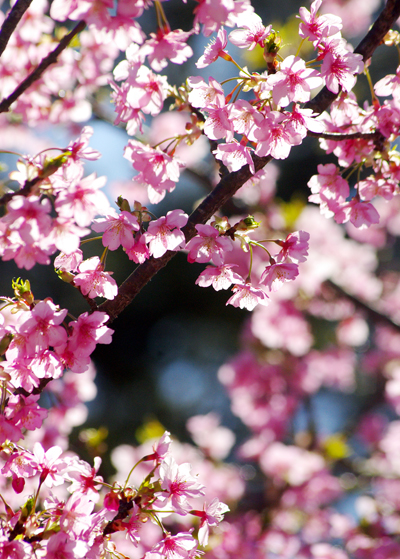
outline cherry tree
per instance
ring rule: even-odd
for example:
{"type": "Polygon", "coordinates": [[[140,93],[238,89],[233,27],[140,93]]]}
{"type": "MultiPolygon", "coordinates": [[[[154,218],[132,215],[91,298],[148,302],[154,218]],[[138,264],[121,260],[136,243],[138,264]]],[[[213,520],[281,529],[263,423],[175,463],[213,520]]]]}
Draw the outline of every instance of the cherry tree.
{"type": "Polygon", "coordinates": [[[1,183],[0,254],[4,261],[13,260],[21,272],[0,300],[0,450],[0,557],[92,558],[111,557],[190,559],[206,553],[211,558],[389,559],[400,555],[399,375],[399,273],[379,265],[379,251],[399,233],[400,156],[396,142],[400,132],[399,70],[374,82],[374,52],[380,45],[392,60],[394,51],[400,52],[400,34],[394,29],[400,14],[400,0],[388,0],[373,21],[376,2],[316,0],[296,14],[296,35],[288,46],[279,31],[256,14],[249,0],[197,0],[186,31],[170,28],[167,3],[136,0],[18,0],[1,14],[0,47],[2,148],[20,145],[17,165],[1,183]],[[72,428],[85,422],[85,402],[93,398],[95,370],[90,357],[98,344],[112,344],[112,324],[143,288],[180,251],[204,267],[195,283],[201,288],[229,291],[225,301],[247,315],[239,352],[220,368],[217,376],[229,395],[233,412],[247,426],[251,436],[236,450],[243,467],[225,461],[236,439],[215,414],[190,417],[187,427],[195,444],[180,444],[166,430],[158,439],[114,448],[111,457],[117,473],[114,479],[104,479],[99,455],[90,465],[68,447],[72,428]],[[102,155],[91,147],[91,115],[101,113],[100,97],[105,93],[112,99],[115,125],[126,128],[125,157],[132,166],[134,200],[120,192],[113,207],[102,190],[108,179],[85,172],[85,162],[97,160],[102,155]],[[283,206],[276,197],[276,161],[285,159],[309,136],[329,155],[308,178],[308,204],[283,206]],[[315,420],[314,397],[322,387],[360,394],[360,404],[343,432],[325,435],[315,420]],[[81,295],[82,310],[77,317],[48,297],[40,301],[26,275],[36,265],[81,295]],[[189,171],[201,178],[210,189],[190,215],[177,207],[160,216],[156,209],[189,171]],[[35,127],[68,125],[76,136],[68,145],[32,150],[35,127]],[[185,65],[193,56],[194,38],[204,35],[210,41],[202,53],[183,83],[171,84],[162,72],[171,65],[185,65]],[[119,286],[107,264],[109,252],[118,250],[132,265],[133,273],[119,286]],[[255,71],[233,57],[234,52],[262,54],[262,67],[255,71]],[[155,140],[158,123],[168,108],[172,117],[171,133],[155,140]],[[207,145],[216,171],[201,175],[198,167],[207,145]],[[218,59],[233,71],[231,77],[218,82],[212,67],[218,59]],[[367,33],[355,49],[344,37],[363,31],[367,33]],[[103,245],[98,255],[87,255],[87,243],[96,240],[103,245]],[[144,10],[155,26],[148,36],[143,29],[144,10]],[[357,94],[360,80],[368,84],[368,95],[357,94]],[[256,483],[260,498],[251,500],[251,483],[256,483]],[[305,428],[295,427],[301,414],[305,428]]]}

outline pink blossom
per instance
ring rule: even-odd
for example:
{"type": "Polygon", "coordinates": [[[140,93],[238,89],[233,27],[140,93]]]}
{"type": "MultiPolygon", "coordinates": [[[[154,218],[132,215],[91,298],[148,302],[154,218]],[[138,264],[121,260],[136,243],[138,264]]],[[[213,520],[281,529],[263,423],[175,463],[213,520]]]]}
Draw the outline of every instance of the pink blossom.
{"type": "Polygon", "coordinates": [[[272,291],[277,291],[284,283],[288,281],[293,280],[297,277],[299,272],[298,265],[294,263],[274,263],[273,265],[267,266],[262,274],[260,281],[261,284],[266,286],[272,291]]]}
{"type": "Polygon", "coordinates": [[[341,17],[329,14],[317,16],[317,12],[321,5],[322,0],[315,0],[311,5],[311,10],[309,11],[304,7],[299,8],[300,17],[302,21],[299,26],[299,35],[302,37],[307,38],[316,45],[324,38],[337,34],[342,27],[341,17]]]}
{"type": "Polygon", "coordinates": [[[209,505],[204,504],[204,509],[201,515],[201,520],[198,535],[199,542],[203,547],[207,546],[209,534],[209,530],[210,526],[215,526],[219,524],[223,519],[225,512],[229,511],[229,507],[225,504],[220,502],[217,497],[211,501],[209,505]]]}
{"type": "Polygon", "coordinates": [[[186,427],[197,446],[203,450],[205,454],[215,460],[220,461],[227,457],[235,442],[236,438],[234,433],[229,429],[220,425],[220,417],[211,411],[208,415],[199,415],[190,417],[186,423],[186,427]]]}
{"type": "Polygon", "coordinates": [[[254,49],[257,44],[264,48],[264,41],[268,36],[272,28],[272,25],[265,27],[262,23],[261,17],[253,12],[247,12],[243,17],[243,21],[240,22],[240,28],[233,31],[229,34],[229,41],[240,48],[245,48],[250,51],[254,49]]]}
{"type": "Polygon", "coordinates": [[[195,18],[193,26],[195,30],[198,30],[200,22],[204,26],[202,31],[203,35],[208,36],[212,33],[219,30],[221,26],[225,24],[231,12],[233,12],[235,8],[234,0],[197,0],[199,5],[194,8],[195,18]]]}
{"type": "Polygon", "coordinates": [[[188,502],[188,498],[195,498],[204,495],[204,487],[196,478],[191,475],[191,465],[188,463],[178,465],[172,457],[168,456],[161,462],[159,468],[160,484],[163,492],[160,496],[161,506],[172,506],[175,511],[179,514],[185,515],[190,510],[190,506],[188,502]]]}
{"type": "Polygon", "coordinates": [[[192,32],[185,32],[179,29],[171,31],[166,33],[159,28],[157,34],[151,33],[150,37],[141,48],[141,53],[148,56],[149,63],[153,70],[159,72],[167,66],[167,59],[176,64],[182,64],[188,60],[193,54],[191,47],[186,43],[192,32]]]}
{"type": "Polygon", "coordinates": [[[98,190],[106,183],[106,177],[96,177],[95,172],[84,178],[82,178],[83,168],[81,174],[73,178],[71,182],[63,187],[57,187],[57,195],[55,207],[60,217],[73,218],[79,227],[83,227],[90,225],[93,218],[96,214],[100,214],[104,215],[108,211],[109,203],[104,193],[98,190]]]}
{"type": "Polygon", "coordinates": [[[375,208],[371,203],[358,200],[354,197],[346,206],[344,210],[350,221],[355,227],[362,229],[369,227],[370,225],[379,223],[379,214],[375,208]]]}
{"type": "Polygon", "coordinates": [[[198,234],[190,240],[186,247],[189,252],[188,257],[189,263],[198,262],[200,263],[209,262],[212,258],[216,264],[222,264],[224,259],[225,252],[233,250],[233,245],[231,239],[220,235],[219,231],[210,225],[205,225],[199,224],[195,226],[198,234]]]}
{"type": "Polygon", "coordinates": [[[70,350],[79,356],[89,356],[94,350],[97,343],[106,344],[111,343],[112,339],[113,330],[104,325],[109,317],[104,312],[96,311],[89,315],[87,312],[80,315],[77,321],[72,321],[69,325],[74,330],[68,341],[68,345],[70,350]]]}
{"type": "Polygon", "coordinates": [[[93,128],[89,126],[85,126],[82,130],[80,135],[75,141],[70,143],[67,148],[68,151],[71,152],[71,158],[75,161],[79,161],[80,159],[95,160],[99,159],[101,157],[101,153],[93,149],[88,147],[90,137],[93,135],[93,128]]]}
{"type": "Polygon", "coordinates": [[[224,144],[220,143],[217,148],[213,153],[217,159],[220,159],[227,167],[230,172],[237,171],[245,165],[248,164],[251,172],[255,175],[255,166],[251,155],[252,151],[247,147],[234,139],[231,143],[224,144]]]}
{"type": "Polygon", "coordinates": [[[69,493],[79,492],[86,495],[95,503],[100,499],[99,490],[103,481],[102,477],[96,475],[101,465],[101,457],[94,457],[94,466],[92,467],[86,462],[82,460],[72,460],[66,472],[66,478],[73,482],[68,489],[69,493]]]}
{"type": "Polygon", "coordinates": [[[60,520],[60,525],[62,529],[68,532],[79,533],[82,529],[91,525],[90,516],[94,507],[94,501],[87,495],[77,491],[69,498],[63,510],[60,520]]]}
{"type": "Polygon", "coordinates": [[[227,32],[223,29],[219,29],[216,39],[212,40],[206,48],[204,53],[196,63],[197,68],[203,68],[216,61],[220,56],[225,57],[223,56],[227,54],[224,50],[227,44],[227,32]]]}
{"type": "Polygon", "coordinates": [[[400,98],[400,65],[397,69],[396,74],[389,74],[377,82],[374,86],[374,88],[376,95],[384,97],[392,95],[395,98],[400,98]]]}
{"type": "Polygon", "coordinates": [[[139,109],[147,114],[156,115],[160,113],[163,107],[163,103],[167,95],[167,80],[165,76],[156,75],[145,66],[141,65],[138,70],[135,79],[130,81],[130,87],[127,93],[126,100],[133,109],[139,109]]]}
{"type": "Polygon", "coordinates": [[[30,243],[38,241],[49,233],[51,226],[51,219],[49,214],[51,210],[51,205],[49,199],[45,198],[41,201],[39,196],[30,196],[28,197],[16,195],[7,205],[7,213],[1,220],[8,225],[11,230],[17,231],[22,240],[26,243],[30,243]]]}
{"type": "Polygon", "coordinates": [[[89,298],[102,297],[109,299],[114,299],[118,292],[118,288],[117,284],[113,278],[111,278],[110,272],[105,272],[99,257],[92,257],[82,262],[78,268],[78,273],[74,278],[74,284],[79,287],[83,294],[88,296],[89,298]]]}
{"type": "Polygon", "coordinates": [[[126,253],[129,259],[139,264],[141,264],[150,257],[150,253],[148,248],[143,234],[141,235],[137,235],[134,239],[134,244],[128,249],[126,249],[126,253]]]}
{"type": "Polygon", "coordinates": [[[66,309],[61,310],[49,299],[46,300],[38,302],[32,310],[23,314],[17,329],[17,331],[27,339],[27,349],[37,351],[45,349],[49,346],[55,347],[65,344],[67,335],[66,331],[61,325],[67,313],[66,309]]]}
{"type": "Polygon", "coordinates": [[[265,306],[269,304],[269,299],[266,293],[262,288],[258,288],[251,285],[251,283],[246,283],[238,283],[233,286],[232,290],[234,293],[227,302],[226,305],[230,304],[236,307],[245,308],[251,312],[258,304],[265,305],[265,306]]]}
{"type": "Polygon", "coordinates": [[[202,553],[197,548],[198,542],[194,539],[190,533],[179,533],[173,536],[168,534],[148,552],[144,556],[145,559],[193,559],[202,553]]]}
{"type": "Polygon", "coordinates": [[[177,209],[168,212],[166,216],[154,221],[150,222],[147,232],[144,235],[146,243],[149,243],[149,251],[153,257],[158,258],[162,256],[168,250],[173,251],[177,251],[185,247],[185,237],[180,228],[187,224],[188,216],[181,210],[177,209]]]}
{"type": "Polygon", "coordinates": [[[296,263],[305,262],[307,258],[309,245],[308,244],[310,237],[309,233],[302,231],[296,231],[286,237],[285,241],[279,241],[277,244],[282,247],[278,255],[275,256],[275,259],[279,262],[283,262],[287,258],[289,258],[296,263]]]}
{"type": "Polygon", "coordinates": [[[212,77],[209,77],[209,82],[208,86],[201,77],[197,76],[195,77],[189,77],[187,81],[189,85],[192,89],[189,94],[188,100],[194,107],[208,110],[210,108],[224,106],[225,104],[225,97],[223,89],[219,82],[212,77]]]}
{"type": "Polygon", "coordinates": [[[275,74],[268,75],[267,81],[268,85],[272,87],[272,91],[273,99],[276,104],[284,107],[293,102],[307,102],[310,98],[311,90],[322,85],[323,81],[317,71],[312,69],[307,69],[305,63],[301,58],[290,55],[282,61],[279,71],[275,74]]]}
{"type": "Polygon", "coordinates": [[[328,52],[324,58],[321,70],[321,75],[325,77],[326,85],[328,89],[334,93],[339,93],[339,87],[346,91],[350,91],[354,86],[357,79],[355,74],[363,72],[364,65],[361,54],[355,54],[351,52],[347,52],[343,49],[341,53],[328,52]]]}
{"type": "Polygon", "coordinates": [[[293,486],[298,486],[308,481],[311,477],[324,468],[325,464],[323,457],[316,453],[308,451],[296,446],[286,445],[277,441],[272,443],[260,457],[260,465],[264,473],[276,480],[282,480],[293,486]]]}
{"type": "Polygon", "coordinates": [[[51,247],[53,244],[55,248],[67,254],[73,253],[79,248],[80,238],[90,233],[90,229],[79,227],[69,218],[58,217],[52,220],[52,228],[48,235],[47,240],[51,247]]]}
{"type": "Polygon", "coordinates": [[[69,254],[60,253],[54,261],[54,268],[67,272],[76,272],[80,264],[83,260],[83,255],[82,251],[78,248],[77,250],[69,254]]]}
{"type": "Polygon", "coordinates": [[[142,182],[148,186],[149,198],[152,203],[158,203],[164,198],[166,190],[170,192],[175,188],[175,183],[179,180],[180,170],[184,165],[180,160],[169,155],[159,148],[152,148],[135,140],[130,140],[124,151],[124,157],[130,161],[135,169],[141,172],[133,179],[138,182],[142,182]]]}
{"type": "Polygon", "coordinates": [[[92,229],[97,232],[105,232],[102,238],[103,246],[107,247],[111,250],[116,250],[121,244],[125,249],[129,249],[133,246],[134,242],[132,231],[139,231],[139,224],[136,217],[129,212],[125,211],[121,211],[118,215],[115,210],[111,209],[106,217],[95,219],[92,225],[92,229]]]}
{"type": "Polygon", "coordinates": [[[220,266],[207,266],[204,271],[200,274],[195,283],[201,287],[207,287],[212,285],[215,290],[227,289],[234,283],[239,283],[243,281],[243,278],[238,274],[232,271],[232,268],[238,266],[236,265],[225,264],[220,266]]]}
{"type": "Polygon", "coordinates": [[[222,106],[217,106],[207,109],[208,115],[204,124],[204,132],[209,139],[215,140],[227,137],[227,142],[232,141],[234,132],[232,123],[229,116],[229,105],[224,105],[222,106]]]}
{"type": "Polygon", "coordinates": [[[252,134],[250,139],[257,141],[257,146],[255,153],[260,156],[272,155],[275,159],[283,159],[287,158],[293,145],[301,143],[301,137],[285,126],[286,116],[277,111],[271,111],[257,126],[252,129],[252,134]]]}
{"type": "Polygon", "coordinates": [[[88,543],[81,540],[74,539],[71,534],[69,534],[63,531],[61,531],[50,536],[46,546],[46,559],[58,559],[61,557],[64,559],[82,559],[87,555],[90,550],[88,543]]]}

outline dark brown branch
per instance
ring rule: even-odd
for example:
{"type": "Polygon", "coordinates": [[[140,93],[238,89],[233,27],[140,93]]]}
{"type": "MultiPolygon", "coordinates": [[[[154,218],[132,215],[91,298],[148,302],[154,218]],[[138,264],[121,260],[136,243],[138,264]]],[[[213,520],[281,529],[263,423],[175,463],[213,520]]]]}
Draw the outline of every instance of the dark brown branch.
{"type": "MultiPolygon", "coordinates": [[[[223,177],[219,183],[214,189],[203,201],[190,216],[187,225],[181,230],[184,232],[186,241],[187,242],[196,235],[195,225],[206,223],[243,185],[243,184],[253,176],[247,165],[237,171],[229,174],[223,177]]],[[[169,251],[161,257],[156,259],[152,257],[142,264],[138,266],[119,288],[119,292],[116,298],[112,300],[104,302],[99,306],[99,310],[106,312],[109,316],[111,322],[128,306],[145,285],[149,282],[156,273],[164,267],[175,256],[176,252],[169,251]]],[[[254,156],[255,167],[256,171],[262,169],[272,158],[271,156],[261,157],[254,156]]]]}
{"type": "Polygon", "coordinates": [[[18,0],[14,5],[4,21],[0,31],[0,57],[5,49],[11,36],[22,17],[32,2],[32,0],[18,0]]]}
{"type": "MultiPolygon", "coordinates": [[[[384,37],[396,21],[400,16],[400,0],[388,0],[383,10],[367,34],[358,45],[354,52],[362,55],[364,62],[370,58],[378,46],[382,44],[384,37]]],[[[333,93],[325,86],[316,96],[305,105],[305,108],[308,108],[319,114],[326,110],[336,98],[339,93],[333,93]]]]}
{"type": "Polygon", "coordinates": [[[355,139],[362,139],[376,141],[381,141],[383,136],[380,131],[370,132],[364,133],[358,132],[346,134],[334,133],[321,133],[313,132],[308,130],[307,136],[323,139],[337,141],[343,141],[355,139]]]}
{"type": "Polygon", "coordinates": [[[11,191],[6,193],[0,197],[0,206],[5,205],[16,195],[28,196],[34,193],[35,187],[40,185],[45,179],[41,177],[37,177],[31,180],[27,180],[22,188],[16,191],[11,191]]]}
{"type": "Polygon", "coordinates": [[[40,78],[46,69],[52,64],[56,63],[60,54],[69,44],[74,37],[85,28],[86,24],[84,21],[80,21],[71,32],[64,36],[54,51],[50,52],[41,62],[14,91],[12,94],[11,94],[0,103],[0,113],[8,111],[12,103],[32,85],[36,81],[40,78]]]}
{"type": "Polygon", "coordinates": [[[400,332],[400,325],[395,322],[388,316],[374,309],[356,297],[350,294],[331,280],[327,280],[325,283],[337,293],[338,295],[343,297],[352,302],[356,308],[363,311],[372,322],[383,324],[400,332]]]}

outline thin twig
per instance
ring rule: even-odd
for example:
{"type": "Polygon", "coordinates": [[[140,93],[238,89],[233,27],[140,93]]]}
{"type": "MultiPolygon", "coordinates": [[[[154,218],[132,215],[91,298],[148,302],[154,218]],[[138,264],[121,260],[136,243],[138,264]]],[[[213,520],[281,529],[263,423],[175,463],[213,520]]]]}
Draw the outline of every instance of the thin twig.
{"type": "Polygon", "coordinates": [[[341,287],[335,283],[328,279],[325,283],[336,292],[336,294],[345,298],[353,303],[356,308],[363,311],[372,321],[376,323],[380,323],[390,327],[400,332],[400,325],[392,320],[391,318],[375,309],[374,309],[364,302],[359,299],[355,296],[350,294],[341,287]]]}
{"type": "Polygon", "coordinates": [[[18,0],[16,2],[4,21],[0,31],[0,57],[4,51],[13,32],[26,11],[29,7],[33,0],[18,0]]]}
{"type": "Polygon", "coordinates": [[[326,133],[324,132],[320,133],[309,131],[307,133],[308,136],[323,139],[337,141],[343,141],[357,139],[361,139],[370,140],[374,141],[382,139],[382,132],[378,131],[364,133],[358,132],[346,134],[336,133],[326,133]]]}
{"type": "Polygon", "coordinates": [[[85,28],[86,24],[84,21],[80,21],[71,32],[64,36],[54,51],[50,52],[41,62],[14,91],[12,94],[11,94],[0,103],[0,113],[8,111],[12,103],[36,81],[40,78],[46,69],[52,64],[56,63],[60,54],[69,44],[74,37],[85,28]]]}

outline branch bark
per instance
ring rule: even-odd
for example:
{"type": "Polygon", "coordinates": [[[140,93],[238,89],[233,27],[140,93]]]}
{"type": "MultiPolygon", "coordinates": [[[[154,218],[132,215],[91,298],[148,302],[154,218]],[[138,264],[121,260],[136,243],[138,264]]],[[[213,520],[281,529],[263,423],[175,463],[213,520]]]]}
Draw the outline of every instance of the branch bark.
{"type": "MultiPolygon", "coordinates": [[[[196,235],[195,225],[205,223],[215,214],[252,175],[248,165],[247,165],[238,170],[223,177],[219,183],[214,189],[193,212],[190,216],[186,225],[182,230],[184,232],[186,241],[187,242],[196,235]]],[[[105,312],[110,316],[109,323],[113,321],[132,301],[141,290],[152,278],[161,269],[177,254],[173,251],[169,251],[161,257],[156,259],[152,257],[136,268],[132,273],[121,285],[116,299],[106,301],[99,306],[98,310],[105,312]]],[[[254,156],[255,167],[256,171],[262,169],[268,162],[272,160],[271,156],[261,157],[254,156]]]]}
{"type": "Polygon", "coordinates": [[[26,11],[29,7],[33,0],[18,0],[14,5],[4,21],[0,31],[0,57],[4,51],[13,32],[26,11]]]}
{"type": "Polygon", "coordinates": [[[19,96],[27,90],[33,83],[39,79],[47,68],[52,64],[56,63],[60,54],[69,44],[75,35],[82,31],[86,27],[86,23],[84,21],[80,21],[71,32],[64,36],[56,48],[46,56],[36,68],[21,83],[11,94],[0,103],[0,113],[8,112],[12,103],[17,100],[19,96]]]}
{"type": "MultiPolygon", "coordinates": [[[[195,225],[206,223],[239,189],[252,175],[247,165],[238,171],[224,176],[219,183],[190,216],[187,224],[183,229],[187,243],[196,234],[195,225]]],[[[107,313],[110,317],[109,324],[127,307],[146,284],[175,256],[176,252],[167,251],[162,257],[157,259],[151,258],[137,267],[129,277],[119,286],[119,292],[115,299],[106,301],[99,306],[99,310],[107,313]]],[[[387,4],[366,36],[360,43],[355,51],[363,55],[364,60],[368,59],[382,42],[383,38],[400,15],[400,0],[388,0],[387,4]]],[[[338,95],[331,92],[325,87],[313,100],[306,104],[306,108],[312,108],[314,112],[320,113],[327,109],[338,95]]],[[[256,171],[261,169],[273,158],[269,156],[261,158],[253,155],[256,171]]]]}

